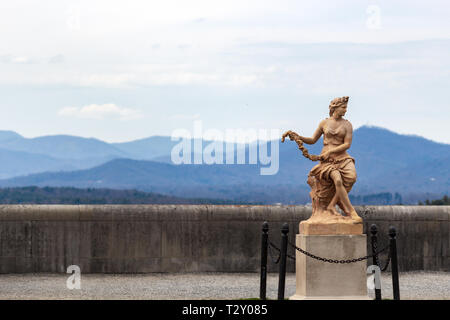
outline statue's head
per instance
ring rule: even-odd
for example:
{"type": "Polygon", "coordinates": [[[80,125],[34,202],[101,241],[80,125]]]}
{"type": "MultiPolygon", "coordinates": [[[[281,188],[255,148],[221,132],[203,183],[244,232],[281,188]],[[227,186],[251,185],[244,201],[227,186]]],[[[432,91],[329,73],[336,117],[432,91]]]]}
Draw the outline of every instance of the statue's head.
{"type": "Polygon", "coordinates": [[[342,106],[347,106],[347,105],[349,98],[348,96],[343,96],[345,97],[336,98],[331,101],[329,107],[329,113],[330,117],[332,116],[335,110],[336,109],[342,106]]]}

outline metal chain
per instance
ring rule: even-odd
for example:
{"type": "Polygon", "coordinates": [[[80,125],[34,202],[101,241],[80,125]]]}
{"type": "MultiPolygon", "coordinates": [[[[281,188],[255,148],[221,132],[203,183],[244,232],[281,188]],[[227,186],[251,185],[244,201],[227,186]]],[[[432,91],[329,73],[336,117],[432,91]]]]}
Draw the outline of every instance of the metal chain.
{"type": "MultiPolygon", "coordinates": [[[[280,261],[281,255],[281,249],[280,249],[275,245],[271,242],[269,240],[269,248],[272,247],[279,252],[279,256],[277,262],[274,263],[278,263],[279,259],[280,261]]],[[[295,260],[295,257],[290,255],[286,253],[286,256],[291,259],[294,260],[295,260]]]]}
{"type": "Polygon", "coordinates": [[[373,242],[375,243],[372,243],[374,251],[376,252],[375,257],[375,262],[378,267],[379,267],[382,272],[386,271],[389,265],[391,257],[391,253],[389,249],[388,254],[388,255],[386,263],[384,267],[382,268],[381,269],[380,262],[377,250],[377,242],[373,242]]]}
{"type": "MultiPolygon", "coordinates": [[[[376,240],[375,242],[373,242],[371,243],[373,248],[373,251],[376,252],[377,252],[378,248],[376,240]]],[[[374,255],[375,260],[375,264],[379,267],[379,257],[376,253],[376,255],[374,255]]]]}
{"type": "Polygon", "coordinates": [[[280,262],[281,254],[280,249],[279,249],[269,241],[269,245],[268,248],[269,254],[271,259],[274,264],[278,264],[279,260],[280,262]],[[272,247],[278,251],[279,253],[278,258],[275,260],[274,260],[271,248],[272,248],[272,247]]]}
{"type": "MultiPolygon", "coordinates": [[[[382,269],[380,266],[380,268],[382,272],[386,271],[389,265],[391,258],[391,250],[389,250],[388,253],[388,255],[386,263],[384,267],[382,269]]],[[[378,259],[377,262],[378,263],[379,263],[378,259]]]]}
{"type": "Polygon", "coordinates": [[[379,254],[380,253],[386,250],[389,246],[387,246],[381,250],[375,253],[376,254],[369,255],[359,258],[344,260],[339,260],[324,258],[316,256],[295,246],[295,245],[289,242],[289,246],[290,245],[298,251],[314,259],[319,260],[324,262],[340,264],[353,263],[365,260],[379,254]]]}

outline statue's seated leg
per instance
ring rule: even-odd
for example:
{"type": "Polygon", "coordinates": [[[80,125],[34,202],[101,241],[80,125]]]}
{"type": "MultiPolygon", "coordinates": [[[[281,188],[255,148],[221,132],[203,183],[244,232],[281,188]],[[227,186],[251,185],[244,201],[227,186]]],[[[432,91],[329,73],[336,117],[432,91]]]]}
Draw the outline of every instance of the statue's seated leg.
{"type": "MultiPolygon", "coordinates": [[[[331,205],[335,206],[335,204],[340,202],[340,206],[346,214],[348,216],[355,222],[358,223],[362,222],[362,220],[357,214],[350,202],[349,197],[348,199],[348,194],[343,184],[342,178],[340,173],[337,169],[331,172],[330,176],[333,181],[335,185],[336,191],[336,203],[333,204],[333,202],[330,202],[330,207],[331,205]]],[[[335,208],[332,209],[336,211],[335,208]]],[[[332,208],[327,208],[330,209],[332,208]]]]}
{"type": "Polygon", "coordinates": [[[350,216],[350,212],[346,212],[345,210],[346,210],[344,206],[340,200],[338,200],[337,204],[340,209],[341,209],[344,214],[345,217],[349,217],[350,216]]]}
{"type": "Polygon", "coordinates": [[[341,215],[336,209],[336,203],[338,199],[338,196],[336,192],[334,196],[328,205],[327,208],[328,211],[334,215],[338,216],[342,216],[341,215]]]}
{"type": "Polygon", "coordinates": [[[332,179],[335,186],[335,193],[327,207],[327,210],[334,214],[335,215],[340,215],[337,211],[335,206],[340,201],[339,188],[338,190],[339,185],[342,185],[342,180],[339,171],[335,170],[330,174],[330,178],[332,179]]]}

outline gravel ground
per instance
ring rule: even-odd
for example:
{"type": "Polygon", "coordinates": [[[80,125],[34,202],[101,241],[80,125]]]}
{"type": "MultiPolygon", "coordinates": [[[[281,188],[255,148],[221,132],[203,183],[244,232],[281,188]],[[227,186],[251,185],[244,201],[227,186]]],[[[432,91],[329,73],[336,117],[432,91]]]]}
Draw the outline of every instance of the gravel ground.
{"type": "MultiPolygon", "coordinates": [[[[136,274],[132,275],[116,274],[87,274],[81,276],[81,289],[68,290],[66,286],[66,281],[69,275],[61,274],[12,274],[0,275],[0,299],[141,299],[158,299],[165,300],[184,299],[188,300],[205,299],[236,299],[255,298],[259,296],[259,274],[255,273],[238,274],[226,273],[205,273],[191,274],[136,274]]],[[[411,272],[400,274],[400,291],[402,299],[443,299],[450,300],[450,272],[411,272]]],[[[278,274],[269,274],[267,286],[267,297],[275,300],[277,296],[278,274]]],[[[383,298],[392,299],[392,290],[390,274],[382,274],[382,292],[383,298]]],[[[288,274],[286,280],[286,289],[285,296],[288,297],[295,292],[295,274],[288,274]]],[[[374,298],[374,293],[370,289],[369,296],[374,298]]]]}

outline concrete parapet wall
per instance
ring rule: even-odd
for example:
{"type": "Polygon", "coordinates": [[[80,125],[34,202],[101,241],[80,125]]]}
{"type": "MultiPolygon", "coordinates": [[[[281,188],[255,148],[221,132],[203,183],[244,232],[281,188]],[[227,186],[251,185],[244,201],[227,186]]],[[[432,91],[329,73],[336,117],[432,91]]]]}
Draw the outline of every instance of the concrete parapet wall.
{"type": "MultiPolygon", "coordinates": [[[[269,221],[271,241],[279,245],[281,224],[288,222],[290,227],[289,240],[294,244],[299,222],[311,216],[311,208],[304,206],[221,206],[199,205],[1,205],[0,210],[0,273],[57,272],[65,272],[69,265],[79,265],[83,273],[133,273],[156,272],[259,272],[261,225],[263,221],[269,221]]],[[[379,242],[381,247],[388,243],[387,231],[391,224],[398,229],[399,271],[420,270],[450,270],[449,255],[449,228],[450,206],[362,206],[355,208],[363,218],[366,233],[372,223],[376,223],[380,229],[379,242]]],[[[295,268],[294,262],[288,261],[288,271],[293,272],[295,268]]],[[[277,271],[277,266],[269,262],[269,271],[277,271]]]]}

